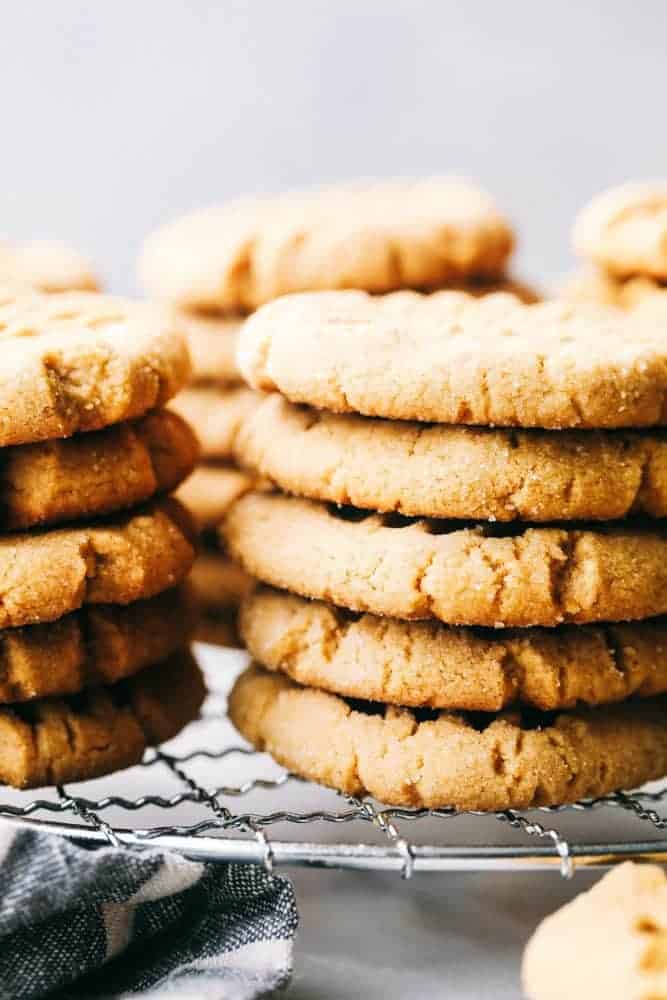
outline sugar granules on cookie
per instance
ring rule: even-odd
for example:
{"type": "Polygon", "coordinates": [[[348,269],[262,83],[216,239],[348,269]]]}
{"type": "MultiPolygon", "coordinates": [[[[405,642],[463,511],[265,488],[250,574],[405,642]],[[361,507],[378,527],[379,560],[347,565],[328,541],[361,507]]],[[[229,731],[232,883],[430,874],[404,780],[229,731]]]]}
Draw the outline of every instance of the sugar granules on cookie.
{"type": "Polygon", "coordinates": [[[266,478],[273,491],[248,492],[233,503],[221,529],[227,546],[248,573],[264,585],[245,599],[240,631],[258,662],[237,680],[230,702],[231,718],[246,738],[295,772],[350,794],[370,794],[391,805],[491,810],[560,804],[636,786],[667,773],[667,723],[660,615],[667,614],[662,492],[661,427],[666,423],[667,354],[660,326],[648,319],[640,324],[615,309],[548,303],[527,306],[509,294],[476,297],[452,292],[374,296],[350,291],[287,296],[252,315],[239,334],[238,364],[252,385],[270,395],[242,422],[236,438],[236,453],[250,472],[266,478]],[[618,469],[611,498],[609,470],[618,469]]]}
{"type": "Polygon", "coordinates": [[[4,350],[0,373],[0,460],[3,464],[0,552],[0,657],[3,667],[0,688],[0,780],[24,787],[82,780],[139,762],[146,746],[170,738],[197,715],[204,695],[203,680],[187,649],[193,626],[192,601],[182,584],[195,558],[196,526],[185,508],[167,495],[191,473],[198,455],[198,443],[184,420],[162,408],[186,382],[190,369],[186,346],[166,310],[91,293],[46,295],[22,286],[0,287],[0,317],[4,350]]]}

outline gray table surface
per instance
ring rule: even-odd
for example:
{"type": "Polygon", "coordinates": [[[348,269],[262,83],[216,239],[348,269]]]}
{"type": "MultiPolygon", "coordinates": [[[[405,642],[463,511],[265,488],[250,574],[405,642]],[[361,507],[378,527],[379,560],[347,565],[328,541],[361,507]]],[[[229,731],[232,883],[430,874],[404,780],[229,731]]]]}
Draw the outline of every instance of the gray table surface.
{"type": "Polygon", "coordinates": [[[520,996],[520,964],[523,947],[536,925],[543,917],[592,884],[597,875],[579,873],[572,882],[564,882],[556,872],[544,874],[465,874],[421,875],[404,884],[393,874],[300,871],[291,873],[297,893],[302,924],[296,946],[294,979],[287,993],[291,1000],[331,1000],[350,997],[389,1000],[401,998],[451,997],[457,1000],[517,1000],[520,996]]]}

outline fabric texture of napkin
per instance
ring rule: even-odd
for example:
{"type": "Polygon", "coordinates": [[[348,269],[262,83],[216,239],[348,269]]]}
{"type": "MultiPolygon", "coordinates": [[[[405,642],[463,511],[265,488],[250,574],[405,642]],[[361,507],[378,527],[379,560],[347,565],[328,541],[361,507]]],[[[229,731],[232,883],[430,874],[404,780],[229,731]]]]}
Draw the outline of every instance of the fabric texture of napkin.
{"type": "Polygon", "coordinates": [[[169,852],[111,847],[88,851],[57,836],[0,823],[0,1000],[24,1000],[46,996],[67,1000],[132,997],[224,998],[228,1000],[252,1000],[284,985],[290,977],[293,942],[299,920],[292,883],[257,866],[190,861],[169,852]]]}

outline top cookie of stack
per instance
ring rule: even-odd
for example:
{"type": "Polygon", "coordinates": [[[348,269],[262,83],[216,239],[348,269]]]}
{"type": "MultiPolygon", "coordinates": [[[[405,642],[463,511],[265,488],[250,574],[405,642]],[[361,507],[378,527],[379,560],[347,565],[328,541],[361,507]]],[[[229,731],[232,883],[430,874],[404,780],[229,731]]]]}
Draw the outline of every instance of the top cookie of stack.
{"type": "Polygon", "coordinates": [[[667,613],[667,541],[661,521],[667,511],[667,445],[658,429],[667,422],[667,351],[660,327],[636,322],[613,309],[550,303],[525,305],[506,293],[479,299],[460,293],[369,295],[343,291],[286,297],[259,310],[242,329],[238,355],[242,372],[252,386],[271,394],[243,424],[236,446],[245,463],[284,492],[246,494],[229,512],[224,531],[232,552],[263,585],[242,609],[242,631],[251,652],[270,672],[254,667],[239,680],[231,699],[231,716],[244,734],[292,769],[355,795],[368,791],[390,804],[497,809],[564,802],[637,784],[667,772],[667,718],[664,699],[653,697],[667,690],[667,627],[650,618],[667,613]]]}
{"type": "MultiPolygon", "coordinates": [[[[219,522],[231,502],[250,487],[251,480],[229,465],[238,426],[257,404],[257,396],[241,386],[232,348],[240,316],[285,293],[319,289],[357,288],[379,293],[406,287],[428,288],[454,284],[476,289],[479,294],[495,287],[513,287],[528,297],[533,293],[503,277],[513,242],[512,230],[486,194],[469,183],[451,178],[412,183],[398,182],[241,200],[190,215],[160,229],[147,240],[140,264],[140,276],[149,294],[170,301],[184,321],[193,356],[195,384],[179,397],[176,407],[196,429],[201,439],[204,463],[184,487],[184,497],[207,529],[219,522]]],[[[195,568],[195,578],[205,604],[223,618],[226,604],[246,585],[242,576],[213,546],[195,568]]],[[[217,632],[210,622],[205,636],[214,638],[217,632]]]]}
{"type": "Polygon", "coordinates": [[[23,787],[86,778],[138,761],[147,742],[169,738],[197,712],[203,693],[201,677],[185,651],[191,625],[177,587],[194,558],[194,533],[185,510],[176,501],[160,498],[189,474],[196,458],[196,440],[181,418],[160,409],[188,378],[189,364],[185,343],[160,310],[93,293],[66,293],[50,297],[25,288],[2,286],[0,290],[0,456],[3,466],[0,529],[0,779],[23,787]]]}
{"type": "Polygon", "coordinates": [[[565,291],[565,295],[572,300],[611,304],[630,310],[640,309],[644,313],[667,317],[667,181],[628,183],[606,191],[594,198],[581,212],[575,224],[573,238],[575,251],[588,265],[587,270],[575,277],[565,291]]]}
{"type": "Polygon", "coordinates": [[[488,195],[469,182],[454,178],[436,178],[414,182],[400,181],[291,193],[280,196],[241,199],[186,216],[158,230],[147,242],[140,263],[140,275],[147,291],[156,298],[169,300],[187,309],[215,313],[247,313],[280,296],[301,291],[356,289],[384,293],[405,288],[430,289],[451,285],[492,282],[502,279],[513,245],[513,232],[488,195]]]}

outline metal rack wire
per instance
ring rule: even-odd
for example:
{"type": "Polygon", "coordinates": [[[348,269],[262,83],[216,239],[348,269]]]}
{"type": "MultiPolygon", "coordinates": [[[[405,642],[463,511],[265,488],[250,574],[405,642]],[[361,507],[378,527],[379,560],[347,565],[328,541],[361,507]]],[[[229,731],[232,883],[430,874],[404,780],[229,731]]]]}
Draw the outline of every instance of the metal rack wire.
{"type": "Polygon", "coordinates": [[[526,814],[512,810],[494,814],[458,813],[454,809],[416,810],[380,807],[369,799],[357,800],[321,790],[279,769],[265,756],[239,744],[225,716],[225,691],[243,655],[200,648],[211,691],[202,719],[164,749],[148,751],[140,767],[84,785],[58,788],[36,799],[26,793],[0,790],[0,816],[31,827],[48,830],[88,846],[106,843],[171,849],[200,860],[263,863],[266,867],[299,865],[357,870],[396,871],[405,878],[421,872],[468,871],[557,870],[568,879],[580,867],[607,867],[630,858],[667,863],[667,818],[658,811],[667,800],[667,784],[632,794],[620,793],[566,807],[542,808],[526,814]],[[225,769],[232,772],[226,784],[219,781],[225,769]],[[305,828],[309,839],[294,837],[305,828]]]}

